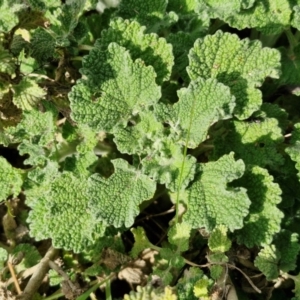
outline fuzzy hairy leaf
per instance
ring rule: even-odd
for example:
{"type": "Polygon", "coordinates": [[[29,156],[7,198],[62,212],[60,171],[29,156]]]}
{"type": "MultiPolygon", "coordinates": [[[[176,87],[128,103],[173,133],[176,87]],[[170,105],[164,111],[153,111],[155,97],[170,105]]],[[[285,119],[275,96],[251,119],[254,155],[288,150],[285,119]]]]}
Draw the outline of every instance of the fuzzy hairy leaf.
{"type": "MultiPolygon", "coordinates": [[[[281,49],[282,61],[282,74],[278,80],[280,85],[286,85],[298,87],[300,80],[300,71],[299,73],[300,65],[300,45],[296,45],[298,46],[294,47],[293,52],[291,53],[286,49],[285,48],[281,49]]],[[[295,89],[292,93],[299,95],[300,91],[295,88],[295,89]]],[[[299,9],[300,11],[300,7],[299,5],[299,9]]]]}
{"type": "Polygon", "coordinates": [[[99,175],[95,174],[91,176],[89,184],[89,192],[90,196],[89,207],[91,211],[95,216],[97,220],[101,220],[106,224],[113,225],[118,228],[124,225],[129,228],[134,222],[134,218],[138,215],[139,211],[138,205],[144,201],[150,199],[154,194],[156,187],[155,182],[145,175],[142,174],[132,167],[123,159],[117,159],[112,161],[116,172],[107,179],[103,179],[99,175]]]}
{"type": "Polygon", "coordinates": [[[193,291],[194,291],[194,295],[198,298],[205,300],[209,300],[210,299],[209,295],[209,291],[208,289],[210,281],[208,278],[201,278],[195,283],[193,291]]]}
{"type": "Polygon", "coordinates": [[[287,272],[295,270],[297,261],[297,257],[300,251],[299,236],[297,233],[293,233],[287,230],[281,230],[283,231],[279,232],[274,241],[274,243],[276,247],[281,254],[281,258],[280,262],[279,267],[283,272],[287,272]]]}
{"type": "Polygon", "coordinates": [[[146,65],[151,65],[154,69],[157,75],[156,80],[159,85],[170,78],[173,62],[172,46],[166,42],[166,40],[153,33],[149,34],[145,34],[145,27],[140,25],[138,22],[134,21],[124,20],[120,18],[116,18],[111,21],[107,30],[102,31],[101,38],[96,41],[95,46],[105,51],[111,42],[115,42],[129,50],[132,59],[134,60],[138,58],[142,59],[146,65]]]}
{"type": "Polygon", "coordinates": [[[15,85],[14,85],[13,89],[14,93],[13,101],[16,106],[23,110],[30,110],[34,107],[36,107],[39,102],[46,94],[46,93],[42,88],[38,86],[36,82],[27,78],[23,78],[19,84],[15,85]]]}
{"type": "Polygon", "coordinates": [[[157,108],[157,113],[162,120],[169,123],[172,131],[180,136],[181,143],[185,145],[187,141],[188,148],[196,148],[199,144],[207,139],[207,132],[210,126],[219,120],[231,118],[235,105],[235,98],[230,93],[229,88],[218,82],[214,79],[209,79],[205,80],[200,78],[197,80],[191,82],[188,88],[183,88],[178,91],[179,101],[172,106],[162,105],[157,108]]]}
{"type": "Polygon", "coordinates": [[[133,258],[137,258],[140,253],[144,250],[153,246],[151,242],[149,241],[143,228],[143,227],[138,226],[140,227],[134,228],[132,228],[131,231],[134,237],[135,242],[132,249],[130,253],[133,258]]]}
{"type": "Polygon", "coordinates": [[[187,210],[182,219],[194,228],[205,227],[207,231],[212,231],[215,226],[223,224],[231,231],[242,228],[244,218],[249,212],[250,201],[246,193],[246,189],[237,187],[235,188],[227,186],[230,182],[241,177],[245,171],[245,166],[242,160],[235,161],[232,154],[222,156],[217,162],[210,162],[200,165],[200,176],[187,190],[188,195],[187,210]]]}
{"type": "Polygon", "coordinates": [[[262,48],[260,41],[251,41],[248,39],[240,40],[238,36],[234,34],[218,31],[213,35],[208,35],[203,39],[198,39],[189,53],[189,65],[187,69],[189,76],[193,81],[200,77],[207,79],[210,78],[215,78],[220,82],[230,87],[231,92],[236,98],[236,106],[234,112],[237,117],[241,119],[248,118],[254,111],[258,110],[262,102],[261,92],[256,88],[261,86],[266,77],[278,78],[280,73],[280,54],[276,49],[262,48]]]}
{"type": "Polygon", "coordinates": [[[278,184],[274,182],[274,178],[270,175],[267,170],[256,166],[246,171],[243,177],[236,182],[237,185],[245,187],[251,202],[249,214],[244,221],[244,227],[236,232],[235,235],[239,244],[244,244],[248,247],[251,248],[255,246],[269,245],[272,241],[275,234],[281,230],[281,222],[284,215],[276,206],[281,202],[281,190],[278,184]]]}
{"type": "MultiPolygon", "coordinates": [[[[184,32],[180,31],[175,33],[170,33],[167,37],[167,39],[168,43],[172,44],[174,56],[174,70],[177,71],[180,76],[188,83],[189,79],[186,69],[188,65],[189,61],[188,59],[188,55],[187,55],[189,51],[193,46],[195,40],[191,35],[189,32],[184,32]]],[[[183,2],[180,0],[180,4],[181,3],[183,2]]]]}
{"type": "Polygon", "coordinates": [[[32,57],[33,57],[39,61],[44,61],[50,58],[54,55],[55,47],[55,39],[49,32],[44,29],[39,27],[34,32],[31,37],[32,57]]]}
{"type": "Polygon", "coordinates": [[[178,188],[183,189],[187,187],[187,186],[194,177],[196,169],[196,160],[192,155],[188,155],[184,158],[183,151],[183,147],[179,145],[174,144],[173,140],[164,138],[160,142],[156,142],[153,147],[153,152],[142,160],[142,168],[143,172],[149,175],[153,179],[158,181],[162,184],[166,184],[166,187],[171,191],[176,191],[178,188]],[[184,165],[182,165],[184,160],[184,165]]]}
{"type": "Polygon", "coordinates": [[[285,150],[291,158],[292,160],[296,162],[296,164],[295,166],[298,171],[298,176],[300,179],[300,123],[298,123],[294,125],[294,129],[292,133],[291,145],[285,149],[285,150]]]}
{"type": "Polygon", "coordinates": [[[278,264],[281,257],[280,253],[276,248],[274,245],[267,245],[259,252],[257,257],[255,258],[254,265],[261,271],[262,271],[265,276],[266,276],[267,280],[272,280],[278,278],[279,274],[278,264]]]}
{"type": "Polygon", "coordinates": [[[9,51],[5,49],[0,45],[0,72],[6,73],[10,75],[14,74],[16,67],[13,57],[9,52],[9,51]]]}
{"type": "Polygon", "coordinates": [[[18,244],[13,250],[11,254],[15,256],[16,258],[20,252],[23,258],[18,264],[17,263],[14,267],[16,271],[18,273],[36,265],[41,259],[42,258],[35,246],[28,244],[18,244]]]}
{"type": "Polygon", "coordinates": [[[200,7],[201,8],[206,10],[210,17],[211,18],[218,18],[223,19],[229,16],[233,15],[237,13],[241,10],[242,6],[243,0],[222,1],[218,0],[200,0],[198,3],[199,6],[198,11],[200,7]]]}
{"type": "Polygon", "coordinates": [[[0,3],[0,31],[5,32],[6,32],[10,31],[13,27],[17,25],[18,22],[17,13],[25,8],[25,5],[17,2],[15,3],[9,0],[2,0],[0,3]]]}
{"type": "Polygon", "coordinates": [[[208,242],[209,249],[213,252],[223,252],[223,253],[229,250],[231,246],[231,242],[227,236],[227,233],[228,229],[223,225],[218,225],[218,226],[214,228],[214,229],[209,237],[208,242]]]}
{"type": "Polygon", "coordinates": [[[93,243],[96,238],[104,234],[105,228],[99,221],[94,218],[89,209],[89,204],[90,195],[87,182],[84,178],[76,177],[71,172],[64,172],[55,178],[50,185],[44,187],[43,193],[39,194],[39,197],[34,197],[28,200],[32,209],[27,220],[30,224],[30,231],[32,236],[37,240],[51,238],[54,247],[79,252],[83,250],[89,245],[93,243]]]}
{"type": "Polygon", "coordinates": [[[189,242],[191,227],[189,224],[185,223],[177,223],[176,225],[172,226],[168,233],[168,238],[170,243],[176,246],[177,246],[178,250],[181,252],[188,250],[189,246],[189,242]]]}
{"type": "Polygon", "coordinates": [[[199,1],[197,0],[173,0],[168,2],[168,10],[174,11],[177,13],[185,14],[192,13],[194,12],[197,7],[199,1]]]}
{"type": "Polygon", "coordinates": [[[23,183],[23,178],[22,180],[21,172],[17,169],[12,167],[10,163],[4,158],[0,155],[0,202],[4,201],[9,196],[17,197],[20,192],[21,192],[21,188],[23,183]]]}
{"type": "Polygon", "coordinates": [[[55,139],[55,135],[54,112],[48,111],[42,114],[39,110],[31,109],[33,110],[23,112],[23,117],[21,121],[18,125],[14,127],[12,126],[5,129],[5,134],[8,139],[10,143],[19,143],[18,149],[19,149],[21,155],[25,154],[29,154],[29,159],[25,160],[25,164],[29,164],[36,165],[44,163],[47,158],[51,153],[57,149],[48,149],[49,145],[52,145],[55,139]]]}
{"type": "MultiPolygon", "coordinates": [[[[139,115],[140,120],[134,123],[135,126],[115,126],[112,132],[114,135],[114,141],[116,144],[119,151],[123,153],[132,154],[140,154],[138,155],[146,154],[150,155],[153,151],[153,143],[160,139],[164,139],[163,132],[163,124],[158,121],[153,113],[147,110],[148,111],[141,111],[139,115]]],[[[133,119],[131,123],[133,123],[133,119]]]]}
{"type": "MultiPolygon", "coordinates": [[[[194,291],[193,291],[195,283],[203,277],[207,279],[203,272],[200,268],[192,267],[190,268],[185,270],[182,277],[180,277],[180,278],[177,285],[177,289],[178,299],[181,300],[198,300],[199,298],[194,295],[194,291]]],[[[212,284],[212,281],[209,283],[212,284]]]]}
{"type": "Polygon", "coordinates": [[[161,288],[156,289],[151,286],[152,285],[148,285],[144,287],[138,286],[137,288],[137,292],[133,291],[128,295],[124,295],[124,300],[141,300],[139,299],[148,300],[177,300],[177,296],[173,293],[172,289],[168,286],[161,288]]]}
{"type": "Polygon", "coordinates": [[[114,43],[111,43],[105,52],[95,48],[84,59],[82,72],[88,79],[84,85],[83,81],[74,86],[69,96],[71,102],[72,118],[80,124],[86,124],[96,130],[110,130],[117,124],[121,122],[125,124],[129,119],[131,115],[135,115],[147,107],[156,103],[160,97],[160,90],[155,81],[155,73],[150,65],[147,68],[141,60],[132,61],[128,51],[114,43]],[[94,93],[91,89],[94,89],[94,93]]]}
{"type": "Polygon", "coordinates": [[[226,129],[226,142],[224,144],[224,139],[225,137],[219,136],[214,140],[214,157],[219,157],[233,150],[236,154],[237,158],[242,158],[246,165],[257,165],[261,167],[272,166],[276,167],[282,165],[284,161],[282,154],[276,150],[276,146],[280,144],[284,139],[281,128],[278,125],[278,120],[274,118],[265,118],[267,119],[246,122],[242,121],[235,121],[228,123],[224,126],[226,129]]]}
{"type": "Polygon", "coordinates": [[[118,13],[122,18],[127,19],[132,19],[138,21],[142,25],[146,25],[153,32],[157,31],[157,30],[163,22],[170,22],[175,21],[175,17],[171,14],[167,14],[166,11],[168,0],[128,0],[125,2],[120,2],[118,9],[118,13]]]}
{"type": "Polygon", "coordinates": [[[263,0],[259,1],[255,1],[254,5],[248,9],[244,9],[240,10],[238,14],[232,14],[225,16],[224,20],[229,23],[233,27],[238,28],[239,30],[247,28],[255,28],[260,31],[267,35],[272,35],[280,33],[290,24],[290,20],[293,12],[292,7],[291,1],[287,0],[263,0]]]}

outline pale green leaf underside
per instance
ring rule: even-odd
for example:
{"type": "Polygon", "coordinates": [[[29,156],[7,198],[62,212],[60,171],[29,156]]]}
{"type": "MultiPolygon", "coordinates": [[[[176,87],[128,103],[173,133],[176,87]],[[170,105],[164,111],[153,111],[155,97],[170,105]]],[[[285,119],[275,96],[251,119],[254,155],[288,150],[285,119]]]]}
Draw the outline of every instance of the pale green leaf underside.
{"type": "Polygon", "coordinates": [[[89,191],[90,199],[89,203],[90,211],[95,214],[96,218],[102,221],[106,224],[113,225],[118,228],[124,225],[128,227],[132,226],[134,219],[139,213],[139,206],[142,202],[151,198],[154,194],[156,187],[155,182],[145,175],[140,173],[132,167],[123,159],[117,159],[112,161],[116,172],[107,179],[102,178],[96,174],[92,175],[89,182],[89,191]]]}
{"type": "Polygon", "coordinates": [[[201,165],[201,169],[200,178],[193,183],[190,188],[187,189],[188,195],[187,211],[183,217],[183,220],[188,223],[194,228],[205,227],[208,231],[212,231],[218,225],[225,225],[231,231],[242,228],[244,219],[249,211],[250,201],[244,188],[239,188],[227,187],[228,183],[242,176],[244,172],[245,166],[242,160],[235,161],[232,154],[222,156],[217,162],[210,162],[201,165]]]}
{"type": "Polygon", "coordinates": [[[153,33],[149,34],[144,33],[146,27],[142,27],[138,22],[134,21],[125,20],[118,18],[111,21],[108,29],[103,31],[100,39],[96,40],[95,46],[103,50],[105,50],[111,42],[115,42],[129,50],[131,56],[133,60],[139,58],[143,60],[146,65],[151,65],[154,69],[157,75],[157,82],[161,84],[164,81],[168,80],[170,77],[174,58],[172,52],[172,46],[166,42],[166,40],[153,33]]]}
{"type": "Polygon", "coordinates": [[[241,185],[247,189],[249,197],[251,201],[250,212],[244,221],[244,227],[235,233],[239,244],[243,244],[250,248],[257,246],[267,245],[271,243],[275,234],[281,230],[281,221],[283,217],[283,213],[275,206],[281,202],[281,191],[279,185],[275,183],[273,177],[269,175],[267,170],[256,166],[251,169],[246,171],[244,176],[239,180],[237,184],[241,185]]]}
{"type": "Polygon", "coordinates": [[[200,78],[197,80],[191,82],[188,88],[183,88],[178,91],[179,101],[171,107],[160,106],[157,110],[162,119],[170,124],[171,130],[180,135],[181,143],[185,145],[187,141],[188,148],[195,148],[202,142],[206,140],[207,136],[207,132],[210,126],[219,120],[226,119],[232,117],[232,113],[235,106],[235,98],[230,93],[229,88],[218,82],[214,79],[209,79],[205,80],[200,78]]]}
{"type": "Polygon", "coordinates": [[[30,205],[32,209],[27,220],[30,224],[30,231],[36,240],[51,238],[54,247],[79,252],[83,250],[94,241],[96,237],[104,234],[105,227],[91,215],[88,205],[90,199],[87,188],[87,181],[80,178],[76,178],[71,172],[65,172],[53,180],[50,186],[48,186],[38,198],[30,199],[30,205]]]}
{"type": "Polygon", "coordinates": [[[279,78],[280,66],[280,54],[276,49],[262,48],[260,41],[251,41],[248,39],[240,40],[237,35],[218,31],[213,35],[207,35],[203,40],[198,39],[195,43],[189,54],[189,59],[190,63],[187,69],[189,76],[193,81],[200,77],[207,79],[210,78],[215,78],[220,82],[230,87],[231,92],[236,98],[236,106],[234,112],[240,119],[248,118],[254,111],[258,110],[262,102],[261,92],[256,88],[262,85],[263,81],[267,76],[275,78],[279,78]]]}
{"type": "Polygon", "coordinates": [[[108,50],[103,52],[96,48],[92,50],[88,56],[84,58],[82,73],[87,76],[87,81],[82,81],[73,88],[69,96],[73,119],[80,124],[86,124],[96,130],[110,130],[118,123],[126,123],[129,119],[131,115],[137,114],[148,106],[155,104],[160,97],[160,90],[155,81],[156,74],[151,66],[146,67],[141,60],[132,61],[128,52],[123,48],[114,43],[110,43],[108,50]]]}
{"type": "Polygon", "coordinates": [[[12,196],[16,197],[21,191],[21,189],[23,182],[21,174],[18,170],[12,167],[10,163],[8,163],[6,159],[0,156],[0,202],[4,200],[6,200],[7,197],[12,195],[12,196]]]}

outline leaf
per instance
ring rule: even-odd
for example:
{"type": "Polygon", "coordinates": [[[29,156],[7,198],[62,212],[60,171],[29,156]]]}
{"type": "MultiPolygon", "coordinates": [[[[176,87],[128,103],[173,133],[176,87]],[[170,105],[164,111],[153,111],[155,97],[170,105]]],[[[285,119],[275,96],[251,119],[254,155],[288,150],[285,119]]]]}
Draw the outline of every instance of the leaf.
{"type": "Polygon", "coordinates": [[[198,1],[196,0],[173,0],[168,3],[168,10],[171,11],[179,12],[182,14],[184,14],[193,13],[197,7],[198,1]]]}
{"type": "Polygon", "coordinates": [[[89,207],[91,211],[95,216],[97,220],[100,220],[109,225],[113,225],[118,228],[124,225],[128,228],[134,223],[134,218],[138,215],[139,211],[138,205],[144,201],[150,199],[154,194],[156,187],[155,182],[145,175],[141,174],[122,159],[117,159],[112,161],[116,172],[107,179],[101,178],[99,175],[95,174],[90,177],[89,186],[89,194],[90,196],[89,207]]]}
{"type": "Polygon", "coordinates": [[[0,247],[0,263],[1,269],[3,268],[6,262],[8,257],[8,253],[4,248],[0,247]]]}
{"type": "Polygon", "coordinates": [[[175,144],[173,140],[164,138],[159,143],[159,139],[153,146],[153,147],[157,148],[151,153],[142,160],[142,169],[144,173],[149,175],[153,179],[158,181],[162,184],[165,184],[167,188],[171,191],[175,191],[179,189],[185,189],[194,177],[196,170],[196,159],[192,156],[188,154],[185,158],[183,152],[183,147],[175,144]],[[181,166],[184,159],[184,167],[181,166]]]}
{"type": "Polygon", "coordinates": [[[21,173],[22,172],[17,169],[12,167],[10,163],[8,163],[6,159],[1,156],[0,157],[0,203],[4,200],[9,196],[17,197],[20,192],[21,192],[21,188],[23,183],[23,179],[21,173]]]}
{"type": "Polygon", "coordinates": [[[231,242],[227,236],[227,230],[226,226],[222,225],[218,225],[212,232],[208,240],[208,245],[209,249],[213,252],[220,252],[224,253],[230,249],[231,247],[231,242]]]}
{"type": "Polygon", "coordinates": [[[142,59],[148,67],[150,64],[154,69],[157,75],[156,82],[160,84],[165,81],[170,79],[171,72],[173,65],[173,61],[172,46],[166,42],[166,40],[153,33],[149,34],[144,33],[146,28],[135,21],[124,20],[120,18],[116,18],[111,21],[107,30],[103,30],[101,34],[101,38],[96,41],[95,46],[104,51],[112,41],[129,50],[132,59],[134,60],[138,58],[142,59]]]}
{"type": "Polygon", "coordinates": [[[174,278],[177,278],[179,270],[185,265],[185,261],[183,257],[176,251],[176,252],[172,250],[169,248],[161,248],[158,255],[155,258],[156,261],[153,274],[159,276],[161,279],[163,284],[166,285],[170,284],[174,278]]]}
{"type": "Polygon", "coordinates": [[[257,165],[264,168],[265,166],[276,167],[283,165],[284,161],[283,156],[277,149],[277,145],[281,144],[283,140],[282,130],[279,126],[278,120],[274,118],[268,118],[260,120],[260,119],[247,122],[243,121],[234,121],[226,124],[226,142],[224,142],[225,136],[217,136],[214,140],[214,158],[220,157],[220,156],[233,150],[236,154],[237,158],[242,158],[246,165],[257,165]]]}
{"type": "Polygon", "coordinates": [[[129,295],[125,294],[124,296],[124,300],[137,300],[141,299],[146,300],[177,300],[177,296],[173,293],[172,289],[168,286],[167,286],[163,288],[159,288],[155,289],[150,285],[146,285],[148,286],[140,287],[142,286],[137,286],[137,291],[131,291],[129,295]]]}
{"type": "Polygon", "coordinates": [[[18,273],[36,265],[41,259],[41,256],[35,246],[28,244],[18,244],[13,250],[11,254],[15,256],[16,256],[20,253],[21,253],[21,257],[23,257],[20,263],[16,264],[14,267],[17,273],[18,273]]]}
{"type": "MultiPolygon", "coordinates": [[[[189,82],[189,78],[186,69],[188,65],[189,61],[188,59],[188,55],[187,55],[190,49],[192,48],[195,41],[191,35],[190,32],[184,32],[180,31],[175,33],[170,33],[167,37],[167,42],[171,44],[172,44],[174,56],[174,64],[173,68],[178,74],[180,76],[184,79],[185,82],[189,82]]],[[[182,1],[180,0],[180,6],[182,6],[182,1]]],[[[198,39],[198,34],[197,37],[198,39]]]]}
{"type": "Polygon", "coordinates": [[[61,12],[57,18],[61,23],[59,27],[60,34],[61,36],[63,31],[66,34],[70,34],[75,28],[77,26],[78,22],[79,15],[83,12],[85,3],[87,1],[83,0],[79,0],[75,1],[71,1],[67,2],[62,6],[61,11],[61,12]]]}
{"type": "Polygon", "coordinates": [[[255,1],[254,5],[248,9],[243,9],[237,14],[228,15],[224,20],[229,23],[233,27],[239,29],[239,30],[247,28],[255,28],[260,31],[266,35],[272,35],[281,33],[286,27],[290,25],[290,21],[292,14],[292,5],[289,0],[264,0],[260,1],[255,1]]]}
{"type": "Polygon", "coordinates": [[[114,141],[116,144],[119,151],[123,153],[132,154],[140,154],[138,155],[147,154],[151,155],[154,150],[153,145],[156,141],[164,138],[163,133],[163,124],[158,121],[152,111],[147,110],[139,112],[139,121],[131,120],[130,124],[135,126],[115,126],[112,131],[114,135],[114,141]]]}
{"type": "Polygon", "coordinates": [[[267,170],[256,166],[247,170],[241,179],[237,180],[236,185],[245,187],[251,202],[249,214],[245,219],[243,228],[235,232],[235,235],[239,244],[244,244],[248,247],[251,248],[255,246],[269,245],[272,241],[275,234],[281,230],[281,222],[284,215],[276,206],[281,202],[281,190],[278,184],[274,182],[274,178],[270,175],[267,170]]]}
{"type": "Polygon", "coordinates": [[[292,133],[292,137],[290,142],[290,146],[285,149],[286,153],[290,156],[292,160],[296,162],[296,164],[295,166],[298,171],[298,177],[300,178],[300,135],[300,123],[298,123],[294,125],[294,129],[292,133]]]}
{"type": "MultiPolygon", "coordinates": [[[[177,290],[178,298],[180,300],[198,300],[198,297],[195,296],[193,291],[195,283],[203,277],[207,279],[206,275],[204,275],[202,270],[200,268],[193,267],[184,270],[183,276],[180,277],[176,286],[177,290]]],[[[212,281],[209,283],[212,284],[212,281]]]]}
{"type": "Polygon", "coordinates": [[[197,11],[201,10],[199,9],[201,8],[206,10],[210,17],[211,18],[215,18],[226,19],[226,17],[237,14],[239,13],[242,7],[242,5],[244,1],[240,0],[233,0],[225,2],[224,1],[216,0],[200,0],[198,5],[199,5],[197,11]]]}
{"type": "Polygon", "coordinates": [[[7,0],[2,0],[0,3],[0,31],[3,32],[9,32],[13,27],[17,25],[18,21],[17,14],[20,11],[25,8],[25,4],[15,3],[14,2],[7,0]]]}
{"type": "Polygon", "coordinates": [[[200,279],[195,283],[193,291],[195,296],[204,300],[208,300],[210,299],[209,294],[209,289],[210,280],[206,278],[201,278],[203,279],[200,279]]]}
{"type": "Polygon", "coordinates": [[[146,67],[141,60],[132,61],[127,51],[123,48],[114,43],[108,46],[108,51],[103,52],[97,49],[93,49],[88,56],[84,58],[82,73],[88,77],[87,83],[92,89],[96,89],[96,96],[82,81],[75,86],[69,96],[71,102],[72,116],[73,120],[81,124],[86,124],[96,130],[105,130],[110,131],[118,123],[126,123],[129,119],[131,115],[136,115],[147,107],[156,103],[160,97],[160,89],[155,83],[155,74],[151,66],[146,67]]]}
{"type": "Polygon", "coordinates": [[[172,131],[180,137],[181,143],[185,145],[188,139],[188,148],[196,148],[199,144],[207,139],[207,133],[210,126],[219,120],[231,118],[235,103],[235,98],[231,96],[229,88],[218,82],[214,79],[205,80],[201,78],[197,80],[191,82],[188,88],[183,88],[178,91],[179,101],[172,106],[168,106],[162,105],[157,108],[157,113],[163,121],[168,122],[172,131]]]}
{"type": "Polygon", "coordinates": [[[189,224],[185,223],[178,223],[171,227],[171,228],[168,233],[168,237],[170,244],[171,244],[175,245],[180,252],[183,252],[189,249],[189,241],[191,228],[189,224]]]}
{"type": "Polygon", "coordinates": [[[281,230],[278,234],[274,240],[274,243],[276,246],[281,255],[281,257],[279,265],[280,270],[284,272],[287,272],[295,270],[297,266],[297,257],[299,253],[300,249],[299,240],[299,236],[297,233],[293,233],[287,230],[281,230]]]}
{"type": "Polygon", "coordinates": [[[0,45],[0,72],[10,74],[8,75],[13,75],[15,72],[16,67],[15,62],[13,57],[9,52],[9,51],[5,49],[0,45]]]}
{"type": "Polygon", "coordinates": [[[187,190],[188,195],[187,210],[183,217],[183,221],[188,223],[194,228],[204,227],[208,231],[212,231],[216,225],[225,225],[231,231],[242,228],[244,218],[249,212],[250,201],[246,193],[246,189],[237,187],[235,188],[228,186],[228,183],[241,177],[245,170],[245,166],[242,160],[235,161],[233,157],[233,152],[228,155],[225,155],[215,162],[210,162],[200,165],[200,176],[187,190]]]}
{"type": "Polygon", "coordinates": [[[88,206],[90,195],[87,188],[87,181],[82,178],[76,178],[71,172],[65,172],[54,178],[50,185],[44,186],[43,193],[40,193],[38,197],[30,198],[28,203],[32,209],[27,220],[29,222],[31,235],[37,240],[41,240],[51,238],[55,248],[62,248],[68,250],[72,250],[77,253],[83,250],[89,245],[94,243],[95,239],[103,235],[105,230],[103,224],[96,220],[91,213],[88,206]]]}
{"type": "Polygon", "coordinates": [[[55,37],[54,37],[46,30],[40,27],[38,27],[33,33],[31,39],[31,47],[32,51],[31,56],[41,62],[53,57],[55,49],[55,37]]]}
{"type": "Polygon", "coordinates": [[[266,77],[278,78],[280,74],[280,54],[276,49],[262,48],[260,41],[251,41],[248,39],[240,40],[237,35],[218,31],[213,35],[208,35],[203,39],[198,39],[189,53],[189,65],[187,69],[189,76],[193,81],[201,77],[205,79],[214,78],[220,82],[230,87],[231,92],[236,98],[236,105],[234,113],[239,119],[244,119],[249,117],[254,111],[258,110],[262,102],[261,92],[256,88],[261,86],[266,77]]]}
{"type": "Polygon", "coordinates": [[[37,84],[34,80],[31,80],[27,78],[23,78],[20,82],[19,84],[13,86],[14,95],[13,97],[13,101],[15,105],[19,108],[23,110],[31,110],[34,106],[35,108],[40,101],[40,100],[46,96],[46,92],[40,87],[37,84]]]}
{"type": "Polygon", "coordinates": [[[21,155],[26,153],[29,154],[29,158],[25,160],[25,164],[30,164],[34,165],[43,164],[47,158],[47,157],[51,155],[51,150],[56,152],[56,148],[49,150],[48,147],[54,142],[55,136],[54,112],[49,111],[42,113],[34,109],[23,112],[23,117],[20,123],[19,123],[14,127],[12,126],[5,129],[6,136],[9,137],[10,143],[19,143],[18,149],[21,155]]]}
{"type": "Polygon", "coordinates": [[[272,280],[278,278],[279,274],[278,264],[281,257],[280,253],[279,252],[274,245],[267,245],[259,252],[258,256],[254,259],[254,264],[265,275],[267,280],[272,280]]]}
{"type": "Polygon", "coordinates": [[[163,20],[165,21],[169,19],[172,21],[173,16],[166,13],[167,4],[167,0],[128,0],[125,2],[120,2],[118,9],[118,13],[122,18],[127,19],[131,19],[135,20],[142,25],[146,25],[152,32],[156,32],[163,20]]]}
{"type": "Polygon", "coordinates": [[[138,226],[137,228],[133,228],[130,230],[134,236],[135,243],[134,243],[133,247],[130,252],[130,253],[133,258],[137,258],[139,254],[143,251],[148,248],[152,248],[153,246],[153,244],[149,241],[143,228],[143,227],[138,226]]]}
{"type": "Polygon", "coordinates": [[[292,290],[295,294],[295,298],[293,298],[293,300],[297,300],[300,299],[300,272],[299,274],[295,276],[289,275],[287,276],[293,279],[295,284],[295,286],[294,290],[292,290]]]}

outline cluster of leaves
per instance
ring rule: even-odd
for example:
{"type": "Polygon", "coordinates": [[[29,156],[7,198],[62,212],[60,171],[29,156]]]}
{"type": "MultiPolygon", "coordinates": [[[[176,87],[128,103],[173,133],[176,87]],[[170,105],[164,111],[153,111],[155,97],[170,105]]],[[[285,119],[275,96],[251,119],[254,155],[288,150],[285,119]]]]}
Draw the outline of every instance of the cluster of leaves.
{"type": "MultiPolygon", "coordinates": [[[[123,299],[221,299],[227,292],[248,299],[247,292],[263,293],[287,299],[300,299],[299,229],[300,203],[300,119],[299,109],[300,59],[300,2],[289,0],[272,1],[156,0],[135,0],[111,1],[82,0],[52,1],[32,0],[22,1],[0,0],[0,143],[3,149],[16,149],[24,159],[21,166],[0,152],[0,201],[8,207],[2,221],[6,239],[0,243],[0,263],[11,267],[11,258],[21,252],[35,254],[24,258],[22,264],[15,268],[17,274],[38,263],[42,250],[37,251],[38,242],[50,239],[54,248],[60,249],[65,263],[64,275],[76,280],[78,272],[91,289],[80,289],[71,284],[71,296],[66,291],[62,281],[49,271],[50,285],[59,285],[67,298],[85,299],[106,281],[108,298],[110,281],[115,275],[138,287],[123,299]],[[165,208],[168,202],[175,213],[158,243],[148,240],[149,230],[137,225],[137,218],[153,204],[165,208]],[[143,254],[146,249],[152,249],[151,270],[146,271],[140,266],[147,260],[143,254]],[[294,281],[295,290],[275,289],[284,281],[294,281]],[[131,232],[135,240],[130,248],[122,241],[131,232]],[[234,283],[236,271],[246,280],[246,284],[234,283]],[[17,235],[21,226],[28,227],[29,234],[17,235]],[[96,277],[107,278],[95,284],[91,279],[96,277]],[[253,282],[250,275],[262,278],[259,283],[253,282]],[[90,265],[80,272],[78,265],[90,265]]],[[[9,275],[3,271],[1,280],[9,280],[9,275]]],[[[29,297],[25,288],[23,298],[29,297]]]]}

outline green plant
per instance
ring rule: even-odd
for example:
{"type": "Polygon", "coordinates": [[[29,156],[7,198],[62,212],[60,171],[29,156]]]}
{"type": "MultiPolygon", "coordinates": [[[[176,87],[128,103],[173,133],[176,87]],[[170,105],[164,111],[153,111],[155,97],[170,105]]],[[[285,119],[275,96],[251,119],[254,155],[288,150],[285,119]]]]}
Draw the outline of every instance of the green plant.
{"type": "MultiPolygon", "coordinates": [[[[241,1],[183,0],[122,0],[119,5],[99,4],[94,0],[45,1],[37,0],[19,1],[1,0],[0,5],[0,142],[4,148],[15,148],[25,159],[21,166],[0,156],[0,200],[7,205],[7,213],[3,219],[6,240],[1,243],[1,261],[5,267],[7,256],[22,251],[17,248],[21,242],[36,251],[37,241],[50,239],[54,248],[61,249],[60,253],[49,251],[48,263],[67,283],[72,297],[86,298],[85,289],[91,293],[105,282],[107,299],[111,298],[109,286],[114,277],[125,278],[136,290],[124,299],[188,299],[215,299],[230,293],[248,300],[247,288],[258,294],[268,291],[250,277],[258,274],[266,286],[275,280],[274,297],[292,298],[292,288],[286,290],[282,282],[295,281],[294,299],[300,299],[298,274],[300,266],[297,259],[299,251],[300,181],[299,68],[300,31],[299,24],[300,2],[288,0],[241,1]],[[145,226],[138,226],[138,219],[155,203],[160,209],[159,214],[175,212],[157,244],[147,239],[151,231],[145,226]],[[29,224],[29,237],[17,237],[17,228],[29,224]],[[121,237],[129,236],[130,227],[135,241],[128,250],[121,237]],[[76,280],[75,274],[80,275],[89,287],[77,287],[70,279],[76,280]],[[234,282],[236,272],[245,279],[247,287],[234,282]],[[53,261],[59,254],[65,261],[64,267],[58,267],[53,261]],[[145,249],[151,249],[152,259],[145,258],[145,249]],[[94,276],[102,276],[102,280],[94,282],[94,276]],[[146,261],[151,262],[151,268],[146,270],[146,261]]],[[[53,285],[61,284],[62,290],[48,299],[68,295],[63,285],[50,271],[53,285]]],[[[25,288],[24,299],[29,299],[38,289],[38,285],[29,292],[25,288]]],[[[5,273],[1,278],[6,281],[9,276],[5,273]]]]}

